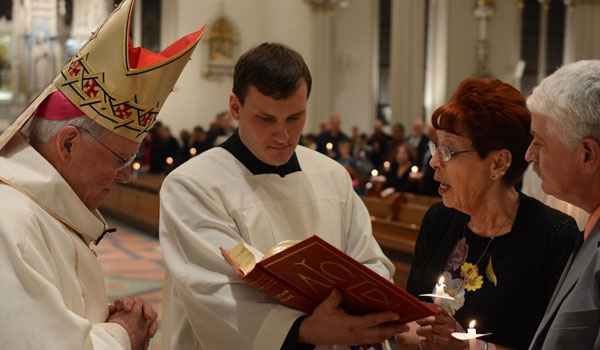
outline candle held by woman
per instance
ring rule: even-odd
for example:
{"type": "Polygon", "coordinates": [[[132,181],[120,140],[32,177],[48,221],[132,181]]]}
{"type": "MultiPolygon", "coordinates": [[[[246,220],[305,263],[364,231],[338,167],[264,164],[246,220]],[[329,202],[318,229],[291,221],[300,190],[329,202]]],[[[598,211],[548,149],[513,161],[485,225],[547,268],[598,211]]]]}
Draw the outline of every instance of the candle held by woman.
{"type": "MultiPolygon", "coordinates": [[[[445,286],[444,281],[444,277],[442,276],[441,275],[435,287],[435,295],[438,296],[444,296],[445,294],[444,288],[445,286]]],[[[441,298],[436,297],[435,299],[434,297],[434,303],[438,305],[441,303],[441,298]]]]}
{"type": "Polygon", "coordinates": [[[477,333],[475,327],[475,320],[473,320],[469,323],[469,327],[467,331],[467,334],[470,335],[469,340],[469,350],[476,350],[476,343],[477,339],[476,335],[477,333]]]}

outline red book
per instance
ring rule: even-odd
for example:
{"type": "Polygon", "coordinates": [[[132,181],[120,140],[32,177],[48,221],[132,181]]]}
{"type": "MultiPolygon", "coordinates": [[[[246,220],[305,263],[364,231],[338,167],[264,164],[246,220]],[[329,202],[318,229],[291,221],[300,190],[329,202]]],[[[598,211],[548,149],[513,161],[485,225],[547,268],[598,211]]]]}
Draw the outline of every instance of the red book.
{"type": "Polygon", "coordinates": [[[436,313],[434,310],[407,292],[316,235],[306,239],[290,245],[289,241],[282,242],[286,247],[277,249],[273,256],[268,254],[258,262],[248,246],[243,242],[228,250],[220,248],[223,255],[236,270],[239,277],[244,279],[253,287],[269,295],[285,306],[309,313],[328,296],[333,288],[338,288],[344,293],[341,305],[349,314],[360,315],[374,312],[393,311],[399,314],[401,323],[407,323],[436,313]]]}

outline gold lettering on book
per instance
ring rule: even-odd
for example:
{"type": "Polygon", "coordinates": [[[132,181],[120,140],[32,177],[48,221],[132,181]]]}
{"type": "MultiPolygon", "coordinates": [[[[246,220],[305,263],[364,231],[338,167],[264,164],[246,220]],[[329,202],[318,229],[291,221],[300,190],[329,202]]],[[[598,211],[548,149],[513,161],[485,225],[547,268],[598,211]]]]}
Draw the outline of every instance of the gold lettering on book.
{"type": "Polygon", "coordinates": [[[294,296],[293,294],[289,292],[289,290],[285,289],[287,290],[284,290],[274,296],[275,299],[283,303],[284,302],[291,300],[294,296]]]}
{"type": "Polygon", "coordinates": [[[365,276],[362,276],[363,281],[355,284],[350,287],[346,288],[346,293],[355,295],[357,299],[364,303],[369,304],[377,304],[381,305],[386,309],[393,309],[396,307],[401,305],[400,300],[391,301],[385,293],[381,290],[382,286],[378,283],[374,283],[365,276]]]}
{"type": "Polygon", "coordinates": [[[343,265],[332,261],[325,261],[320,263],[317,268],[310,266],[305,259],[301,261],[293,264],[306,270],[298,272],[298,277],[302,280],[315,292],[319,292],[321,287],[329,290],[338,283],[343,283],[352,280],[356,277],[349,268],[343,265]]]}
{"type": "Polygon", "coordinates": [[[370,304],[376,304],[380,305],[385,309],[391,309],[401,304],[399,301],[391,301],[380,289],[382,285],[371,279],[362,272],[354,270],[343,264],[332,261],[324,261],[313,267],[305,258],[302,261],[292,264],[298,268],[297,275],[315,294],[327,294],[334,287],[344,286],[346,297],[354,299],[366,306],[370,304]]]}

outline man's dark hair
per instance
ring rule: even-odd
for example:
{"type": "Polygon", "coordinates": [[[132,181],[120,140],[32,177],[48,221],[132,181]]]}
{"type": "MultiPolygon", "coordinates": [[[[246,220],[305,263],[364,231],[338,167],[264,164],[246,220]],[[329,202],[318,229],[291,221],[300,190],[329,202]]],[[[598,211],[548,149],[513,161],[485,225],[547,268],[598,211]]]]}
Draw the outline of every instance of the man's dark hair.
{"type": "Polygon", "coordinates": [[[284,45],[276,43],[263,43],[251,49],[241,56],[235,66],[232,91],[237,97],[241,104],[243,105],[247,94],[249,86],[253,86],[262,94],[277,99],[285,99],[291,96],[298,88],[303,81],[307,86],[307,97],[310,95],[312,80],[309,70],[301,55],[296,51],[284,45]]]}

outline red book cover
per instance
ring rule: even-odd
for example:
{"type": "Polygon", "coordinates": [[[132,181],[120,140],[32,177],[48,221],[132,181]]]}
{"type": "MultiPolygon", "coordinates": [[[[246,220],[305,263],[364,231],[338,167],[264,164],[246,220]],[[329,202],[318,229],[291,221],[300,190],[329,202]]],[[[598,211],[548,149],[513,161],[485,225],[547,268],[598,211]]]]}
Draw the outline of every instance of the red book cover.
{"type": "Polygon", "coordinates": [[[436,313],[434,310],[407,292],[316,235],[312,236],[256,263],[253,256],[242,243],[229,250],[221,249],[225,258],[237,271],[238,275],[254,287],[271,296],[284,305],[304,312],[309,313],[328,296],[333,288],[339,288],[343,293],[343,301],[341,305],[348,313],[355,315],[385,311],[393,311],[399,314],[401,323],[407,323],[436,313]]]}

